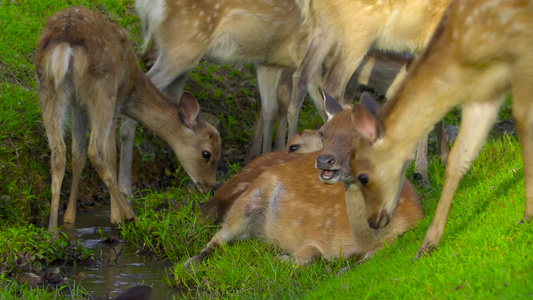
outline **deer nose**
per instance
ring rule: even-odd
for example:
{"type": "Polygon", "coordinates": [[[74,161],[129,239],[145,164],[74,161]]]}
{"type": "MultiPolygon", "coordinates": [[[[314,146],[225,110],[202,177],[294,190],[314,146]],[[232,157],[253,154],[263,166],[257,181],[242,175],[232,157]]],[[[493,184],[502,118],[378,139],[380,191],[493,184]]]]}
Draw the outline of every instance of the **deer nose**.
{"type": "Polygon", "coordinates": [[[332,169],[335,164],[336,161],[334,156],[332,155],[326,155],[320,154],[322,155],[318,155],[316,161],[316,167],[320,169],[327,170],[328,170],[332,169]]]}
{"type": "Polygon", "coordinates": [[[374,229],[379,229],[385,227],[390,221],[390,217],[388,213],[384,210],[383,209],[379,215],[375,215],[371,217],[367,220],[370,227],[374,229]]]}

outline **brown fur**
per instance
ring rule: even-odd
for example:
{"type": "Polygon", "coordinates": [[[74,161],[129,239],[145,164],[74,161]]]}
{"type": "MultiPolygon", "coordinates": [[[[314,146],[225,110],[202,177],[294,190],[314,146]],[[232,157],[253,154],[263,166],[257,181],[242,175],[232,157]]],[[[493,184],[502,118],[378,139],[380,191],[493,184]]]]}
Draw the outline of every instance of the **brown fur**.
{"type": "Polygon", "coordinates": [[[368,114],[362,106],[354,106],[354,120],[361,120],[353,124],[363,136],[355,143],[351,166],[354,178],[363,175],[369,179],[367,184],[359,184],[365,197],[369,223],[375,228],[386,226],[388,217],[397,205],[397,195],[407,163],[412,159],[411,154],[418,140],[453,107],[462,106],[463,110],[461,129],[448,159],[443,189],[434,219],[417,254],[419,256],[433,249],[441,239],[451,201],[462,177],[479,151],[498,113],[499,109],[509,92],[513,93],[512,111],[522,148],[525,176],[525,190],[526,200],[524,220],[529,222],[533,217],[533,102],[531,98],[533,88],[533,2],[520,0],[490,1],[471,0],[467,1],[454,1],[450,6],[425,53],[417,60],[403,86],[395,97],[385,105],[375,118],[368,114]],[[374,141],[368,136],[377,136],[374,141]]]}
{"type": "MultiPolygon", "coordinates": [[[[354,255],[368,256],[381,247],[385,241],[391,240],[413,226],[423,215],[415,193],[407,180],[405,190],[401,195],[402,199],[401,206],[393,216],[393,225],[383,230],[374,230],[369,228],[364,217],[364,205],[362,195],[353,183],[346,192],[341,184],[324,185],[318,180],[320,171],[314,168],[316,153],[306,154],[292,161],[274,166],[263,172],[234,203],[227,215],[221,229],[199,254],[189,259],[186,264],[201,261],[213,248],[232,241],[252,236],[262,236],[266,241],[276,243],[284,250],[290,253],[294,262],[300,264],[306,264],[320,256],[329,259],[340,257],[348,258],[354,255]]],[[[350,111],[346,110],[339,113],[326,123],[321,130],[325,148],[336,147],[331,143],[340,138],[348,141],[343,152],[343,159],[348,160],[352,140],[356,137],[350,121],[350,111]]]]}
{"type": "Polygon", "coordinates": [[[50,17],[39,39],[35,63],[39,81],[39,98],[44,122],[52,154],[51,162],[52,176],[52,199],[49,228],[56,228],[60,191],[65,168],[66,145],[63,139],[63,127],[69,107],[72,114],[73,181],[70,199],[64,218],[65,223],[74,223],[80,175],[87,155],[109,189],[111,196],[111,222],[119,224],[123,219],[135,219],[134,212],[117,186],[115,132],[117,117],[122,114],[139,121],[159,135],[171,145],[186,170],[197,184],[209,187],[215,183],[216,167],[220,151],[220,136],[212,126],[197,118],[199,108],[195,99],[189,94],[185,94],[179,106],[165,98],[144,75],[138,64],[124,30],[118,26],[109,22],[100,14],[83,7],[74,7],[62,10],[50,17]],[[91,133],[88,150],[86,150],[86,133],[91,123],[91,133]],[[211,158],[206,162],[201,153],[206,150],[211,153],[211,158]]]}
{"type": "Polygon", "coordinates": [[[293,136],[288,142],[285,152],[279,151],[275,151],[264,154],[256,158],[238,173],[225,183],[222,186],[207,202],[201,204],[201,216],[203,220],[220,221],[224,218],[227,211],[234,202],[248,187],[253,182],[266,170],[272,166],[294,160],[302,154],[317,151],[322,148],[322,144],[319,138],[316,130],[305,130],[293,136]]]}

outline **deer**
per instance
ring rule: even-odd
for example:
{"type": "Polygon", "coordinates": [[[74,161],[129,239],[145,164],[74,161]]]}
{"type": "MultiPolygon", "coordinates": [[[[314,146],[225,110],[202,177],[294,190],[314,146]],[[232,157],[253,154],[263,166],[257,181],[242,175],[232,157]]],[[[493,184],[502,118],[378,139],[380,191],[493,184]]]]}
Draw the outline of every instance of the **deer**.
{"type": "Polygon", "coordinates": [[[399,205],[395,212],[391,226],[387,228],[376,230],[369,227],[365,215],[363,197],[353,179],[350,179],[349,161],[352,141],[358,136],[351,123],[351,109],[343,110],[342,106],[329,96],[324,95],[329,119],[321,128],[319,134],[323,143],[323,150],[302,155],[294,160],[268,168],[239,196],[226,214],[222,227],[200,252],[186,261],[185,266],[200,262],[215,248],[227,243],[252,236],[257,236],[270,243],[275,243],[291,255],[281,257],[297,264],[305,265],[320,257],[330,260],[341,256],[345,259],[355,256],[367,259],[386,242],[393,239],[415,225],[423,216],[420,204],[411,184],[406,180],[402,189],[399,205]],[[337,157],[343,168],[336,171],[343,174],[342,178],[349,184],[349,189],[339,182],[324,185],[319,178],[321,171],[315,168],[316,157],[334,150],[343,155],[337,157]]]}
{"type": "Polygon", "coordinates": [[[318,134],[318,130],[311,130],[307,129],[295,134],[287,143],[285,151],[274,151],[263,154],[253,160],[248,164],[238,173],[221,186],[221,187],[208,201],[200,204],[200,209],[201,221],[205,223],[206,221],[219,222],[223,219],[227,211],[235,201],[248,187],[252,183],[266,170],[272,166],[288,162],[298,158],[302,154],[315,152],[322,149],[322,142],[318,134]]]}
{"type": "MultiPolygon", "coordinates": [[[[290,74],[300,66],[311,41],[310,28],[303,18],[297,2],[290,0],[257,1],[252,4],[248,1],[168,0],[136,0],[135,6],[142,23],[144,32],[145,48],[150,45],[143,56],[148,65],[152,66],[147,74],[157,87],[171,94],[179,94],[183,88],[188,70],[194,68],[203,56],[217,63],[233,63],[250,62],[256,64],[257,80],[261,98],[261,112],[257,118],[250,144],[244,161],[247,163],[260,154],[271,151],[273,125],[276,118],[278,122],[276,142],[276,150],[282,150],[285,144],[287,107],[290,97],[282,95],[293,90],[286,85],[293,86],[290,74]]],[[[363,69],[355,75],[353,81],[368,85],[384,94],[389,88],[398,85],[403,75],[399,75],[396,81],[396,74],[405,74],[405,65],[409,58],[370,51],[367,61],[376,67],[363,69]],[[379,78],[378,80],[369,80],[369,76],[379,78]]],[[[326,120],[320,91],[321,73],[316,71],[309,81],[308,91],[323,120],[326,120]]],[[[127,125],[134,127],[135,123],[127,125]]]]}
{"type": "MultiPolygon", "coordinates": [[[[288,114],[289,137],[296,132],[298,113],[301,107],[311,78],[316,78],[315,73],[321,73],[322,62],[328,59],[332,61],[321,83],[323,89],[342,104],[346,103],[345,94],[346,87],[350,77],[363,60],[365,55],[371,48],[384,51],[412,53],[416,56],[424,50],[450,0],[426,0],[422,1],[410,0],[378,1],[348,0],[296,0],[305,24],[311,27],[311,39],[304,59],[293,75],[293,86],[288,114]]],[[[428,136],[421,138],[417,151],[416,178],[422,180],[425,186],[429,186],[427,174],[427,150],[428,136]]],[[[394,94],[407,74],[405,69],[398,74],[396,82],[388,92],[389,96],[394,94]]],[[[444,163],[447,158],[447,144],[441,143],[439,147],[444,163]]],[[[439,139],[444,138],[443,123],[436,128],[439,139]]]]}
{"type": "Polygon", "coordinates": [[[525,179],[525,208],[522,222],[530,222],[533,218],[533,102],[531,98],[533,89],[533,2],[513,0],[503,1],[470,1],[453,1],[444,15],[426,51],[415,61],[411,71],[396,95],[375,115],[359,104],[353,107],[353,127],[361,134],[354,144],[351,162],[351,172],[364,196],[368,224],[373,228],[387,228],[398,201],[398,193],[403,185],[405,169],[412,158],[412,150],[423,135],[452,108],[462,105],[462,121],[458,136],[451,150],[445,170],[445,178],[435,215],[416,254],[417,260],[437,247],[442,237],[449,209],[454,195],[462,178],[479,152],[504,100],[513,92],[512,113],[522,150],[525,179]]]}
{"type": "Polygon", "coordinates": [[[195,184],[205,189],[209,188],[216,182],[216,168],[220,153],[221,142],[219,133],[214,127],[199,118],[200,108],[195,98],[189,93],[184,93],[179,104],[162,94],[143,73],[127,37],[126,31],[117,25],[109,22],[100,14],[83,7],[71,7],[60,11],[50,16],[39,38],[35,59],[35,65],[39,82],[38,97],[51,153],[52,199],[49,223],[49,229],[53,231],[57,228],[58,210],[62,181],[65,173],[66,145],[63,136],[67,112],[70,108],[72,127],[72,183],[70,197],[63,219],[64,223],[75,223],[80,176],[87,156],[108,188],[111,199],[111,224],[121,224],[123,219],[136,221],[135,213],[117,184],[115,131],[118,117],[124,116],[140,122],[161,137],[170,145],[195,184]],[[89,124],[91,128],[88,148],[86,141],[89,124]]]}

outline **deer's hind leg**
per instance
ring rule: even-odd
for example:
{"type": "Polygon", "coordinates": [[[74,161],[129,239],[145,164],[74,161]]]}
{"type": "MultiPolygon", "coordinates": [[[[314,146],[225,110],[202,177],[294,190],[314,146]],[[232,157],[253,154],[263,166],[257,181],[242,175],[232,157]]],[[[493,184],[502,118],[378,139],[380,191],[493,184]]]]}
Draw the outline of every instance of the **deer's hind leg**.
{"type": "MultiPolygon", "coordinates": [[[[515,121],[517,133],[521,144],[523,157],[525,189],[525,203],[524,220],[530,223],[533,219],[533,102],[531,98],[533,94],[533,87],[531,83],[533,82],[533,63],[530,61],[523,64],[516,65],[527,66],[529,62],[531,72],[524,74],[516,75],[515,78],[521,78],[520,82],[516,82],[513,88],[513,94],[512,113],[515,121]]],[[[521,70],[528,70],[526,68],[521,70]]]]}
{"type": "Polygon", "coordinates": [[[87,156],[86,144],[88,125],[88,120],[86,115],[82,108],[74,104],[71,107],[72,133],[72,181],[70,197],[63,219],[63,223],[75,223],[76,215],[76,203],[79,197],[79,186],[81,174],[84,167],[87,156]]]}
{"type": "Polygon", "coordinates": [[[61,187],[65,172],[66,152],[66,146],[63,137],[63,131],[66,112],[70,95],[64,90],[60,88],[52,88],[51,85],[42,84],[39,93],[39,97],[43,120],[48,139],[48,143],[51,150],[51,158],[50,162],[52,179],[51,189],[52,195],[52,199],[50,208],[49,227],[49,231],[57,232],[58,222],[58,210],[61,187]]]}
{"type": "Polygon", "coordinates": [[[192,263],[197,263],[201,261],[214,249],[232,241],[245,239],[253,235],[257,235],[263,231],[265,220],[263,199],[265,198],[261,188],[251,186],[237,199],[226,215],[222,227],[208,243],[205,248],[201,250],[199,254],[188,259],[184,264],[186,268],[192,263]]]}
{"type": "MultiPolygon", "coordinates": [[[[136,219],[134,212],[124,196],[120,191],[117,183],[116,160],[116,149],[115,134],[117,118],[117,114],[115,108],[117,100],[115,96],[107,91],[103,82],[94,82],[92,88],[86,90],[81,97],[85,98],[84,103],[88,104],[89,117],[91,125],[91,132],[88,150],[88,155],[92,163],[100,176],[110,191],[111,201],[111,222],[114,224],[120,224],[123,216],[127,221],[136,219]]],[[[108,90],[116,90],[112,88],[108,90]]],[[[82,91],[84,89],[77,89],[82,91]]]]}

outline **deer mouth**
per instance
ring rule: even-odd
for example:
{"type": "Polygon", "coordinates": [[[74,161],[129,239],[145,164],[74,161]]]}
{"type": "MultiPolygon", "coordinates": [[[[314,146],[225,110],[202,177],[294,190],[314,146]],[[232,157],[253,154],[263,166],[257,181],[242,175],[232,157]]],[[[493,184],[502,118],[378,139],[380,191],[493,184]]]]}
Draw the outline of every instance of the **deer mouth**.
{"type": "Polygon", "coordinates": [[[322,170],[322,171],[319,176],[319,178],[323,183],[328,184],[334,184],[338,182],[340,180],[341,174],[340,170],[322,170]]]}

